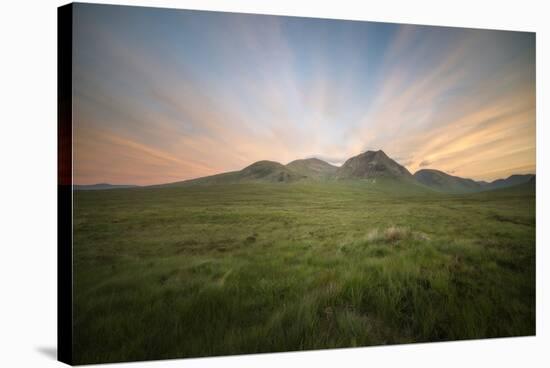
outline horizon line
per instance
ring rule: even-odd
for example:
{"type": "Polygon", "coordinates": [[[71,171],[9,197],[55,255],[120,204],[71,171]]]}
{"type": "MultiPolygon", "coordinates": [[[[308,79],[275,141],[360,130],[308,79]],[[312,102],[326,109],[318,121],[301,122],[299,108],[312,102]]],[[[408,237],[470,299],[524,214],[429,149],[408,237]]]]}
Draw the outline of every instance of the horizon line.
{"type": "Polygon", "coordinates": [[[294,161],[316,159],[326,163],[337,168],[341,168],[347,160],[368,152],[382,152],[393,161],[404,167],[413,175],[422,170],[433,170],[442,172],[447,175],[464,179],[472,180],[478,182],[492,183],[500,180],[504,180],[516,175],[531,175],[536,176],[536,169],[534,172],[522,173],[513,173],[507,176],[494,179],[489,181],[487,180],[475,179],[471,177],[465,177],[454,175],[453,173],[435,168],[429,167],[424,167],[420,168],[413,173],[404,165],[397,160],[392,158],[385,153],[383,149],[369,149],[362,152],[347,159],[342,164],[335,164],[326,159],[320,158],[317,156],[310,156],[303,158],[299,158],[291,160],[284,164],[278,161],[270,160],[261,160],[255,161],[245,166],[240,169],[223,171],[207,175],[172,181],[144,185],[124,183],[113,183],[106,181],[101,181],[88,184],[72,183],[72,186],[91,186],[105,184],[103,185],[122,186],[146,187],[164,185],[188,181],[199,179],[232,172],[238,172],[258,162],[267,161],[274,162],[286,166],[294,161]]]}

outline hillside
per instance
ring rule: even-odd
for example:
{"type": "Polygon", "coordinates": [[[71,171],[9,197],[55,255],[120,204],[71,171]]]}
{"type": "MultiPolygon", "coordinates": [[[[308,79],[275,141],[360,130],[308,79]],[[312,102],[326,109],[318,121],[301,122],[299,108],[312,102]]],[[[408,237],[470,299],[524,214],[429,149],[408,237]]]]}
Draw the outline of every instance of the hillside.
{"type": "Polygon", "coordinates": [[[153,187],[204,185],[217,185],[260,182],[267,183],[288,183],[297,181],[306,177],[296,173],[278,162],[263,160],[252,164],[239,171],[228,172],[205,177],[160,185],[153,187]]]}
{"type": "Polygon", "coordinates": [[[287,167],[277,162],[271,161],[258,161],[240,171],[238,176],[240,181],[262,181],[283,183],[293,182],[305,178],[305,175],[302,175],[293,171],[287,167]]]}
{"type": "Polygon", "coordinates": [[[301,159],[295,160],[287,164],[286,167],[296,173],[311,179],[320,179],[329,178],[333,176],[339,168],[317,158],[311,158],[309,159],[301,159]]]}
{"type": "Polygon", "coordinates": [[[377,151],[368,151],[348,159],[336,172],[335,176],[339,179],[363,179],[384,177],[402,180],[412,181],[415,179],[407,169],[390,158],[381,150],[377,151]]]}
{"type": "Polygon", "coordinates": [[[535,175],[531,174],[526,174],[522,175],[512,175],[505,179],[499,179],[489,183],[483,185],[484,190],[490,190],[506,188],[514,186],[523,184],[535,179],[535,175]]]}
{"type": "Polygon", "coordinates": [[[415,179],[422,184],[436,191],[447,193],[470,193],[487,191],[491,191],[519,186],[535,180],[535,175],[531,174],[519,175],[513,175],[505,179],[498,179],[492,182],[475,181],[471,179],[450,175],[442,171],[431,169],[423,169],[418,171],[414,175],[415,179]]]}
{"type": "Polygon", "coordinates": [[[483,190],[483,185],[471,179],[467,179],[455,176],[453,176],[441,171],[432,169],[424,169],[417,171],[414,175],[415,179],[422,184],[427,186],[435,190],[447,193],[468,193],[483,190]]]}

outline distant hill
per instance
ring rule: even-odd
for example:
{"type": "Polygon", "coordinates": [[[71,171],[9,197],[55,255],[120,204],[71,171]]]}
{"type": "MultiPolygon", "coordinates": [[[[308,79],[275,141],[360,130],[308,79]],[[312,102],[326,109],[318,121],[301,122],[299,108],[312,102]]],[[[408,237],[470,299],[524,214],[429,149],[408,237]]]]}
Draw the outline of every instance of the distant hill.
{"type": "Polygon", "coordinates": [[[521,175],[513,175],[505,179],[499,179],[492,182],[479,181],[475,181],[471,179],[463,178],[457,176],[453,176],[441,171],[432,169],[423,169],[418,171],[414,175],[415,179],[422,184],[440,192],[453,193],[468,193],[508,188],[527,183],[535,178],[535,175],[531,174],[521,175]]]}
{"type": "Polygon", "coordinates": [[[135,185],[116,185],[105,183],[97,183],[99,184],[85,185],[75,185],[72,187],[76,190],[101,190],[116,189],[120,189],[135,188],[139,186],[135,185]]]}
{"type": "Polygon", "coordinates": [[[522,196],[529,195],[536,196],[536,177],[533,175],[528,181],[520,184],[495,189],[483,190],[472,194],[477,197],[486,198],[492,197],[490,198],[500,197],[515,196],[519,195],[522,196]]]}
{"type": "Polygon", "coordinates": [[[408,180],[413,181],[414,177],[407,169],[390,158],[381,150],[376,151],[367,151],[349,159],[336,171],[335,176],[339,179],[359,179],[376,178],[380,177],[397,179],[402,180],[408,180]]]}
{"type": "Polygon", "coordinates": [[[499,179],[489,183],[483,184],[483,190],[490,190],[506,188],[522,184],[527,183],[532,180],[535,181],[535,174],[525,174],[523,175],[512,175],[505,179],[499,179]]]}
{"type": "Polygon", "coordinates": [[[286,167],[295,173],[308,178],[314,179],[318,179],[329,178],[333,176],[339,168],[317,158],[311,158],[309,159],[301,159],[295,160],[287,164],[286,167]]]}
{"type": "Polygon", "coordinates": [[[483,190],[483,186],[482,184],[471,179],[467,179],[456,176],[453,176],[441,171],[433,169],[423,169],[418,171],[414,175],[415,179],[420,182],[420,183],[438,191],[450,193],[465,193],[483,190]]]}
{"type": "Polygon", "coordinates": [[[498,193],[496,192],[507,193],[511,193],[526,192],[526,191],[530,192],[534,194],[535,193],[536,185],[536,179],[535,175],[530,175],[530,178],[528,180],[515,185],[507,186],[491,190],[491,192],[498,193]]]}

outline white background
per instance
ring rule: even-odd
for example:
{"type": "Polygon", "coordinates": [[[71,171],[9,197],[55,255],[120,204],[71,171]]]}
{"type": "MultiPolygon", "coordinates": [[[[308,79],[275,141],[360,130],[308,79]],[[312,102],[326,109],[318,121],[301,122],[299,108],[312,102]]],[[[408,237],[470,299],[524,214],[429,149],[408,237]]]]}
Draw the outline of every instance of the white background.
{"type": "MultiPolygon", "coordinates": [[[[0,367],[37,367],[62,366],[56,359],[56,126],[56,7],[65,3],[54,0],[31,1],[5,0],[1,2],[0,59],[1,64],[0,147],[0,367]]],[[[243,0],[182,0],[178,1],[114,1],[120,4],[129,4],[333,18],[530,31],[537,31],[537,337],[334,350],[299,353],[288,353],[134,363],[128,367],[242,367],[315,366],[319,367],[352,366],[462,367],[466,366],[535,367],[550,366],[549,288],[546,284],[549,274],[545,267],[550,261],[545,247],[549,237],[549,197],[540,189],[548,186],[548,148],[542,143],[550,139],[547,127],[549,94],[548,89],[550,61],[549,54],[549,11],[544,8],[545,1],[445,1],[403,0],[353,1],[243,0]]]]}

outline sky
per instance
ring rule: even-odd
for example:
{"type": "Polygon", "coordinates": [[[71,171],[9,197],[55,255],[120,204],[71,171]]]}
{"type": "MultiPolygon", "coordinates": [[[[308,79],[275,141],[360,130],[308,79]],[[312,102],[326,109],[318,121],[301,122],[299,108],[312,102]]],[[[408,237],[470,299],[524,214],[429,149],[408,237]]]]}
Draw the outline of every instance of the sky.
{"type": "Polygon", "coordinates": [[[535,111],[535,33],[290,17],[84,4],[76,4],[74,13],[73,32],[73,155],[75,184],[109,183],[146,185],[171,182],[242,169],[255,161],[272,160],[285,164],[295,159],[316,157],[336,165],[367,150],[382,150],[413,173],[422,168],[438,169],[453,175],[481,180],[491,180],[521,173],[536,173],[535,111]]]}

